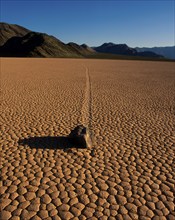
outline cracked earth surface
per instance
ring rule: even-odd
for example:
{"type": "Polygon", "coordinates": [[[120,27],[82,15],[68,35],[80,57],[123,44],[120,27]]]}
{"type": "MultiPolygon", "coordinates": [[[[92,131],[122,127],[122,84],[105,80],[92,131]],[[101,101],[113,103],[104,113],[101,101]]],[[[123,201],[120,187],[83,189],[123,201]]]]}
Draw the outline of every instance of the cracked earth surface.
{"type": "Polygon", "coordinates": [[[44,219],[51,220],[61,219],[66,220],[73,219],[112,220],[119,219],[130,220],[134,219],[145,220],[153,219],[170,220],[174,219],[175,214],[174,207],[175,180],[174,153],[175,135],[173,127],[174,118],[175,76],[174,68],[175,64],[171,62],[132,61],[93,60],[79,59],[63,59],[1,58],[1,82],[2,96],[0,121],[1,125],[1,183],[0,190],[1,196],[0,213],[0,219],[5,220],[31,219],[36,220],[44,219]],[[74,127],[82,123],[89,127],[93,137],[93,146],[87,149],[64,149],[70,145],[66,137],[74,127]]]}

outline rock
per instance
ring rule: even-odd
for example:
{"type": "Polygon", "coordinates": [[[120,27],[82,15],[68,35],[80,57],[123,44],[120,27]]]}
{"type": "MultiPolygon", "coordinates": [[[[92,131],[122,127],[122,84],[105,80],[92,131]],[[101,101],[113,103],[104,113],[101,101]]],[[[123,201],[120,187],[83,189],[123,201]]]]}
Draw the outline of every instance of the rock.
{"type": "Polygon", "coordinates": [[[71,142],[74,144],[76,144],[77,148],[87,148],[92,146],[92,144],[90,136],[88,129],[84,126],[82,125],[78,125],[78,126],[74,128],[71,132],[68,137],[69,137],[71,142]]]}

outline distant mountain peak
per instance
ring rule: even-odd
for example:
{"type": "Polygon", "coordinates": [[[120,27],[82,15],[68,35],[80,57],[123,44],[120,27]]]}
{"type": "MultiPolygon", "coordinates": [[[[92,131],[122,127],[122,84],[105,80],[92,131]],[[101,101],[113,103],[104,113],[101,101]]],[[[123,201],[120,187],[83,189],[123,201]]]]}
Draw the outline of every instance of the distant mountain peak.
{"type": "Polygon", "coordinates": [[[92,48],[90,47],[86,44],[82,44],[81,47],[82,47],[88,51],[90,53],[95,53],[96,51],[92,48]]]}
{"type": "Polygon", "coordinates": [[[104,43],[100,46],[103,47],[108,47],[116,45],[117,44],[115,44],[111,42],[107,42],[109,43],[104,43]]]}
{"type": "Polygon", "coordinates": [[[89,46],[88,45],[84,43],[85,44],[81,44],[81,46],[85,48],[89,46]]]}

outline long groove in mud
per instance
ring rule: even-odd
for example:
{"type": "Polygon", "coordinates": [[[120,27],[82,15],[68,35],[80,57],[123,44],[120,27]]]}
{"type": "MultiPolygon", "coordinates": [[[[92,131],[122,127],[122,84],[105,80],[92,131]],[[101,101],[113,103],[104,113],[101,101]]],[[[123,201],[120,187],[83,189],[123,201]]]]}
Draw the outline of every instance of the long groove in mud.
{"type": "Polygon", "coordinates": [[[89,84],[89,106],[88,104],[89,110],[89,127],[88,125],[89,129],[91,138],[93,138],[92,135],[92,87],[90,75],[88,67],[87,69],[87,76],[89,84]]]}
{"type": "Polygon", "coordinates": [[[89,71],[88,67],[85,67],[86,80],[85,91],[83,103],[82,108],[82,121],[83,125],[87,126],[89,129],[90,131],[91,129],[91,122],[92,118],[91,107],[91,83],[89,71]]]}

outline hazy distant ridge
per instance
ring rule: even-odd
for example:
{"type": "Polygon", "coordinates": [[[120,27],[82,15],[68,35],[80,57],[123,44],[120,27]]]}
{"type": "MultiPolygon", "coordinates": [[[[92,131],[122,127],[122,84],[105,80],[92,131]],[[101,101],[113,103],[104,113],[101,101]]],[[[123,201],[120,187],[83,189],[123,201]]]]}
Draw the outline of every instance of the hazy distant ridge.
{"type": "Polygon", "coordinates": [[[154,47],[150,48],[146,47],[141,48],[137,47],[135,49],[139,52],[150,51],[161,55],[167,58],[174,59],[175,59],[175,46],[169,46],[165,47],[154,47]]]}
{"type": "Polygon", "coordinates": [[[136,49],[132,48],[125,44],[116,44],[109,42],[111,43],[105,43],[100,46],[96,47],[94,47],[92,48],[98,52],[103,53],[107,53],[121,55],[133,56],[150,57],[155,57],[159,58],[163,57],[163,56],[153,52],[149,51],[138,52],[136,49]]]}

